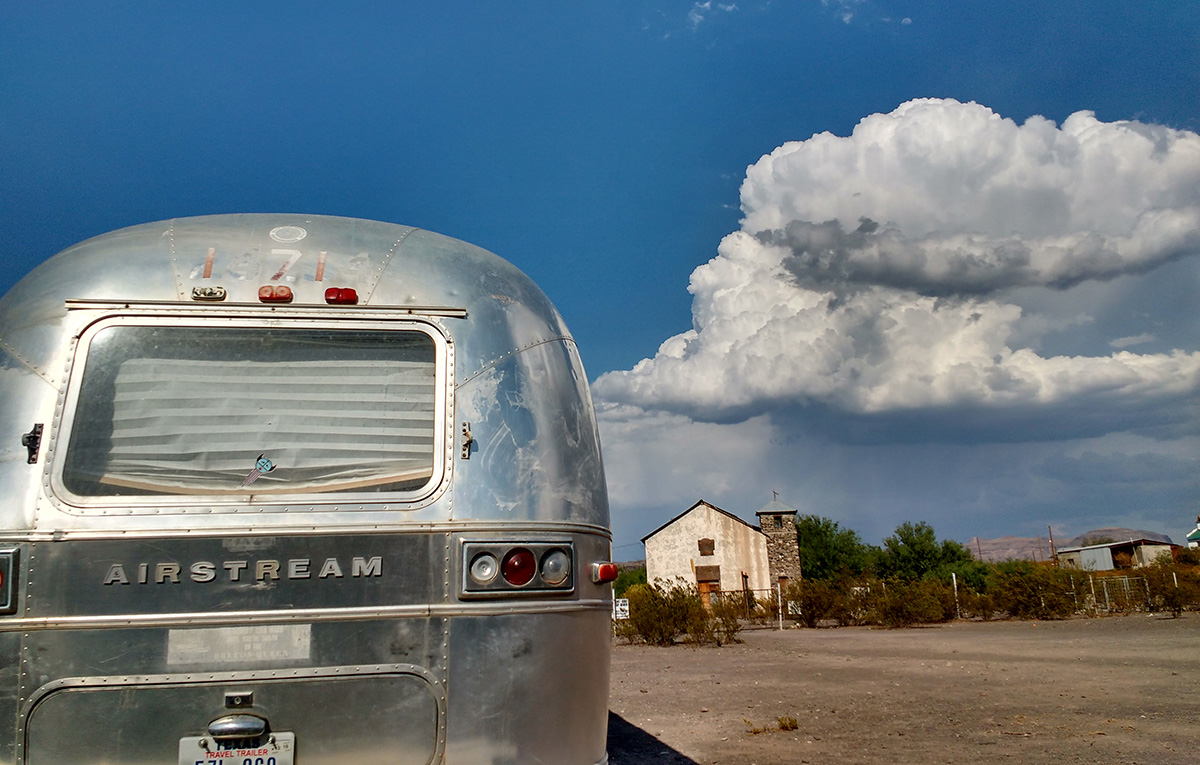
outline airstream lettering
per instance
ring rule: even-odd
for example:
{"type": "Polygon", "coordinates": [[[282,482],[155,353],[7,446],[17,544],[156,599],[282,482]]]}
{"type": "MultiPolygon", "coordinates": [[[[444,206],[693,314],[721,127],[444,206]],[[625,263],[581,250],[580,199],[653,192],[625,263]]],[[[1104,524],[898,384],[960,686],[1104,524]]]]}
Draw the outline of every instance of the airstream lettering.
{"type": "Polygon", "coordinates": [[[612,565],[607,499],[595,417],[575,342],[545,295],[512,265],[470,244],[409,227],[346,218],[257,214],[181,219],[126,228],[76,245],[37,267],[0,300],[0,483],[0,722],[0,764],[270,761],[300,765],[605,763],[612,565]]]}
{"type": "MultiPolygon", "coordinates": [[[[337,558],[328,558],[321,562],[318,570],[314,572],[312,559],[304,558],[284,561],[272,560],[249,561],[245,560],[229,560],[218,563],[211,561],[196,561],[187,568],[189,581],[200,583],[212,582],[222,575],[232,582],[240,582],[243,571],[253,570],[257,581],[277,580],[283,577],[290,579],[325,579],[330,577],[339,578],[346,576],[337,558]]],[[[143,563],[137,564],[137,583],[142,584],[168,582],[178,584],[183,567],[177,562],[153,563],[154,576],[152,580],[149,575],[151,564],[143,563]]],[[[380,555],[369,558],[355,556],[351,561],[349,576],[353,578],[382,576],[382,559],[380,555]]],[[[132,584],[124,563],[113,563],[103,578],[103,584],[132,584]]]]}

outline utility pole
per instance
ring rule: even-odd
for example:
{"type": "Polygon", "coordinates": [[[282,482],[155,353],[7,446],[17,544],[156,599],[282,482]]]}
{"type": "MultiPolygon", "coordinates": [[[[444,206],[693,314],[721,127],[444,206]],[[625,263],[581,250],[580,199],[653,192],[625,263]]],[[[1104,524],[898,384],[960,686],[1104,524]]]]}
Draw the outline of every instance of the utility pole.
{"type": "Polygon", "coordinates": [[[1048,524],[1048,530],[1050,549],[1053,562],[1056,568],[1059,564],[1051,526],[1048,524]]]}

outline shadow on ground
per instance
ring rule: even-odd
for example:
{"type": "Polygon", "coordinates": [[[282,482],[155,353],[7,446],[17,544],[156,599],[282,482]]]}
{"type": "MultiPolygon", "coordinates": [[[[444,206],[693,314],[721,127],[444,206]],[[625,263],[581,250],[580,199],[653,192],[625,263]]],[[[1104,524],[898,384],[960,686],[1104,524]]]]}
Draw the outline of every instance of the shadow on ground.
{"type": "Polygon", "coordinates": [[[659,765],[699,765],[696,761],[678,752],[649,733],[628,722],[618,715],[610,711],[608,718],[608,730],[607,747],[611,765],[645,765],[652,763],[659,765]]]}

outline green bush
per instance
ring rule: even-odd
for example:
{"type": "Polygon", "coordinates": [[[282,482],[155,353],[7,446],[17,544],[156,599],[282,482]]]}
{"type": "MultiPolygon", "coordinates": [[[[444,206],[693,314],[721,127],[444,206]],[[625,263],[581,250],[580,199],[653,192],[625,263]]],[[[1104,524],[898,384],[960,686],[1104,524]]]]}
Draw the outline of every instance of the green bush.
{"type": "Polygon", "coordinates": [[[955,612],[953,592],[949,585],[936,578],[912,582],[905,582],[901,580],[892,580],[882,583],[872,600],[872,613],[876,622],[890,628],[908,627],[917,624],[944,622],[954,618],[955,612]]]}
{"type": "Polygon", "coordinates": [[[743,594],[738,592],[712,596],[710,604],[710,613],[713,625],[713,632],[716,644],[720,645],[738,641],[738,634],[742,628],[742,618],[746,609],[746,602],[743,594]]]}
{"type": "Polygon", "coordinates": [[[873,592],[881,587],[881,582],[870,578],[857,578],[855,579],[843,579],[838,583],[841,596],[835,605],[832,615],[839,626],[857,626],[870,623],[872,608],[873,592]]]}
{"type": "MultiPolygon", "coordinates": [[[[684,628],[683,635],[686,642],[694,646],[717,642],[714,622],[709,611],[704,605],[695,588],[676,583],[668,592],[668,601],[673,612],[681,614],[684,628]]],[[[710,596],[710,601],[720,599],[715,596],[710,596]]]]}
{"type": "Polygon", "coordinates": [[[1200,548],[1192,548],[1180,548],[1176,550],[1175,558],[1175,562],[1182,565],[1191,566],[1195,566],[1200,565],[1200,548]]]}
{"type": "Polygon", "coordinates": [[[815,629],[821,621],[832,619],[840,621],[839,616],[841,612],[848,610],[841,587],[830,581],[806,580],[790,583],[785,590],[783,596],[785,601],[795,603],[800,607],[799,621],[807,627],[815,629]]]}
{"type": "Polygon", "coordinates": [[[637,584],[630,586],[626,593],[630,607],[630,617],[617,636],[641,641],[651,645],[666,646],[681,638],[690,645],[721,644],[734,641],[741,628],[740,619],[745,609],[745,602],[740,593],[724,595],[714,592],[707,608],[693,585],[678,579],[669,583],[657,581],[653,584],[637,584]]]}
{"type": "Polygon", "coordinates": [[[1185,609],[1200,606],[1200,580],[1195,569],[1190,566],[1179,565],[1166,556],[1160,556],[1159,560],[1153,565],[1145,569],[1145,573],[1151,608],[1162,611],[1168,611],[1178,618],[1185,609]]]}
{"type": "Polygon", "coordinates": [[[630,644],[637,642],[642,642],[642,638],[638,632],[632,619],[627,619],[614,620],[613,627],[613,632],[614,636],[625,641],[630,644]]]}
{"type": "Polygon", "coordinates": [[[645,566],[637,568],[622,570],[619,574],[613,585],[614,591],[614,597],[620,598],[624,597],[627,590],[632,586],[636,584],[647,584],[647,578],[645,566]]]}
{"type": "Polygon", "coordinates": [[[994,596],[987,592],[980,593],[964,588],[960,588],[960,607],[963,616],[979,618],[986,621],[996,615],[999,610],[994,596]]]}
{"type": "Polygon", "coordinates": [[[643,641],[651,645],[670,645],[686,628],[685,621],[686,615],[673,612],[672,606],[660,588],[650,584],[636,584],[628,588],[625,595],[629,600],[630,612],[629,622],[633,632],[643,641]]]}
{"type": "Polygon", "coordinates": [[[1078,601],[1076,587],[1082,586],[1082,577],[1077,581],[1068,571],[1027,561],[1013,561],[997,564],[992,587],[996,606],[1013,617],[1023,619],[1058,619],[1068,617],[1076,611],[1078,601]]]}

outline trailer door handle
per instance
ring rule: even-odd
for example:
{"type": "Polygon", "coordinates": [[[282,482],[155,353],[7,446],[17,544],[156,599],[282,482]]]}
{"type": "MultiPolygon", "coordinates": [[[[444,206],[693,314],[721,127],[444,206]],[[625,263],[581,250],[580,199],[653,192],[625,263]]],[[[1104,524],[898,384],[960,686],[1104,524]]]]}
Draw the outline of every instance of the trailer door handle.
{"type": "Polygon", "coordinates": [[[245,714],[233,714],[214,719],[208,726],[208,733],[215,739],[219,740],[257,738],[262,736],[268,729],[267,719],[255,715],[245,714]]]}

